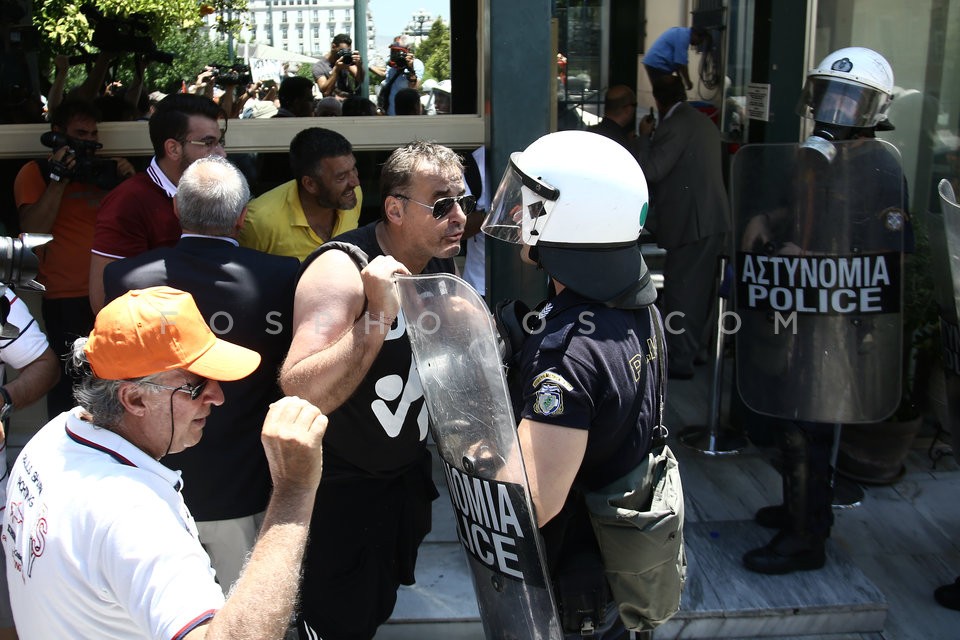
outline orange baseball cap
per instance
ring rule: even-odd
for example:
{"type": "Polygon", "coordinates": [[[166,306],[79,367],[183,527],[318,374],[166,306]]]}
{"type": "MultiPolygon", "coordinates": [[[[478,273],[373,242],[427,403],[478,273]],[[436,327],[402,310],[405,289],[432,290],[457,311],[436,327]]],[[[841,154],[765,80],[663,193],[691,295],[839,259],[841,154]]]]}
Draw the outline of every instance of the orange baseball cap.
{"type": "Polygon", "coordinates": [[[139,290],[132,290],[110,302],[98,314],[84,350],[94,374],[101,379],[118,380],[137,378],[175,369],[183,369],[208,379],[219,381],[234,381],[247,376],[259,366],[261,358],[257,352],[218,338],[209,328],[190,294],[167,286],[160,286],[139,290]]]}

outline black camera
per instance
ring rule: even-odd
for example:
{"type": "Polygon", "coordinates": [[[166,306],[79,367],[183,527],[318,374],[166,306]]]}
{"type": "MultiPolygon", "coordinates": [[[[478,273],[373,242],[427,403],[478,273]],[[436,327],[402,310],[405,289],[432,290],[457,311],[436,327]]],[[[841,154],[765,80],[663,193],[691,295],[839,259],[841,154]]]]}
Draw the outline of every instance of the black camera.
{"type": "Polygon", "coordinates": [[[106,190],[112,189],[123,180],[118,174],[116,161],[110,159],[96,157],[95,152],[103,146],[98,142],[73,139],[59,132],[49,131],[42,135],[40,140],[43,145],[55,150],[68,146],[70,150],[61,161],[50,161],[46,163],[50,166],[44,171],[45,175],[51,174],[78,182],[94,185],[106,190]],[[76,160],[72,169],[66,169],[67,160],[72,157],[76,160]]]}
{"type": "Polygon", "coordinates": [[[34,280],[39,270],[39,258],[32,250],[52,240],[53,236],[48,234],[21,234],[19,238],[7,237],[0,237],[0,338],[13,339],[18,337],[22,328],[7,323],[10,305],[4,294],[7,287],[14,288],[19,287],[36,290],[44,291],[45,287],[34,280]]]}
{"type": "Polygon", "coordinates": [[[336,54],[338,58],[344,60],[346,64],[351,64],[353,55],[360,52],[349,49],[339,49],[336,54]]]}
{"type": "Polygon", "coordinates": [[[252,83],[252,75],[249,66],[242,64],[224,65],[212,63],[208,66],[210,69],[215,82],[218,86],[237,85],[246,85],[252,83]]]}
{"type": "Polygon", "coordinates": [[[403,69],[407,67],[407,55],[409,54],[409,50],[405,48],[390,46],[390,56],[389,61],[390,65],[395,67],[398,69],[403,69]]]}
{"type": "Polygon", "coordinates": [[[154,41],[149,35],[144,35],[149,32],[150,22],[156,18],[149,14],[132,14],[122,19],[107,17],[92,4],[81,5],[80,10],[94,30],[91,44],[102,51],[120,51],[145,55],[145,59],[165,64],[171,64],[174,58],[174,54],[158,50],[154,41]]]}

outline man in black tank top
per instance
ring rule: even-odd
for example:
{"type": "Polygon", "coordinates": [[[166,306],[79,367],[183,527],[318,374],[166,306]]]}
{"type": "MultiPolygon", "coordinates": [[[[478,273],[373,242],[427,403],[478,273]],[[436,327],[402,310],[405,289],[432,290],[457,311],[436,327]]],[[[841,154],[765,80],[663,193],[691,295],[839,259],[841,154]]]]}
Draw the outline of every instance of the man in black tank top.
{"type": "Polygon", "coordinates": [[[464,194],[463,169],[460,158],[447,147],[418,140],[395,150],[382,168],[380,187],[383,217],[379,221],[341,235],[319,248],[304,261],[296,293],[293,343],[280,373],[284,392],[305,398],[321,408],[331,421],[324,442],[324,478],[318,493],[307,554],[298,625],[300,637],[330,640],[371,638],[392,612],[399,584],[413,584],[417,548],[431,528],[431,503],[438,495],[431,478],[429,454],[425,447],[427,412],[393,281],[395,274],[452,273],[466,218],[475,205],[475,199],[464,194]]]}

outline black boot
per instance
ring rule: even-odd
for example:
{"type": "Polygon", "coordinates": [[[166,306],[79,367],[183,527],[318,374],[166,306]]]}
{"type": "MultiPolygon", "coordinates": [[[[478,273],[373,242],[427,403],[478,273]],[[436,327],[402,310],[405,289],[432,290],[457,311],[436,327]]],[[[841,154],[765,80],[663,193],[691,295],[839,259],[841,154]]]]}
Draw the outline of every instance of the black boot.
{"type": "MultiPolygon", "coordinates": [[[[787,502],[790,498],[792,477],[787,470],[787,466],[782,459],[772,460],[772,464],[781,476],[782,492],[784,502],[778,505],[773,505],[761,508],[756,513],[754,519],[757,524],[766,528],[782,530],[787,528],[789,524],[789,518],[787,502]]],[[[786,442],[781,442],[781,455],[786,446],[786,442]]]]}
{"type": "Polygon", "coordinates": [[[748,570],[764,574],[784,574],[796,571],[814,570],[822,568],[825,563],[825,547],[824,540],[817,536],[807,535],[780,530],[767,545],[747,552],[743,557],[743,563],[748,570]]]}
{"type": "Polygon", "coordinates": [[[773,505],[761,508],[756,513],[754,519],[757,524],[766,528],[782,530],[788,526],[788,514],[786,505],[781,504],[779,505],[773,505]]]}
{"type": "Polygon", "coordinates": [[[825,453],[820,445],[824,433],[829,442],[830,430],[822,432],[818,425],[811,425],[810,429],[791,423],[786,425],[783,434],[783,469],[784,506],[762,508],[757,514],[757,523],[781,524],[781,529],[767,545],[747,552],[743,557],[743,563],[748,570],[766,574],[779,574],[822,568],[825,562],[825,541],[828,537],[832,516],[830,501],[829,448],[825,453]]]}

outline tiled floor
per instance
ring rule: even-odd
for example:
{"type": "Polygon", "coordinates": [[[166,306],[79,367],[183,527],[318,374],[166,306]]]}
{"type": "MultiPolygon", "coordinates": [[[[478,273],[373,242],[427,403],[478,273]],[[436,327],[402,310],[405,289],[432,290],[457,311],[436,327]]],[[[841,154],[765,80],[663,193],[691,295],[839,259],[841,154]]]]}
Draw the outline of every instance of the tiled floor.
{"type": "MultiPolygon", "coordinates": [[[[955,640],[960,637],[960,613],[939,607],[932,598],[933,589],[960,576],[960,468],[950,455],[939,459],[934,470],[928,452],[934,432],[926,427],[917,439],[906,462],[904,476],[893,486],[867,486],[860,505],[838,511],[829,550],[831,564],[822,571],[781,577],[753,576],[738,566],[741,550],[763,543],[771,534],[750,522],[756,509],[780,499],[779,477],[756,447],[751,446],[734,456],[708,456],[674,442],[673,446],[681,461],[687,507],[688,547],[706,549],[712,566],[699,578],[707,582],[691,588],[684,594],[686,611],[655,633],[654,638],[782,637],[845,640],[955,640]],[[705,545],[702,540],[721,538],[729,543],[722,553],[705,545]],[[712,597],[723,610],[705,612],[704,602],[712,597]]],[[[449,503],[445,495],[436,503],[434,532],[421,550],[417,586],[402,590],[394,617],[378,634],[378,640],[417,638],[483,638],[471,587],[453,532],[449,503]]],[[[701,367],[693,381],[671,382],[668,399],[668,423],[673,429],[673,440],[686,426],[706,424],[708,371],[701,367]]]]}

